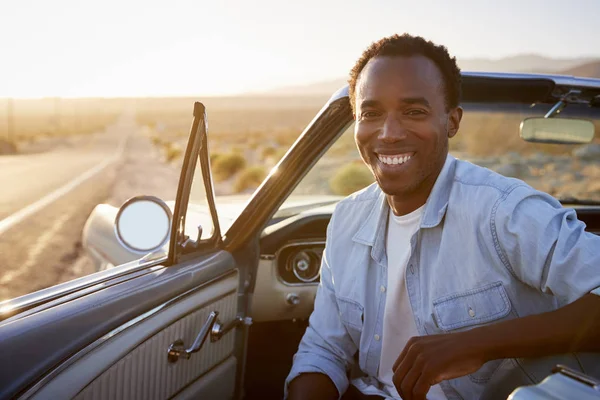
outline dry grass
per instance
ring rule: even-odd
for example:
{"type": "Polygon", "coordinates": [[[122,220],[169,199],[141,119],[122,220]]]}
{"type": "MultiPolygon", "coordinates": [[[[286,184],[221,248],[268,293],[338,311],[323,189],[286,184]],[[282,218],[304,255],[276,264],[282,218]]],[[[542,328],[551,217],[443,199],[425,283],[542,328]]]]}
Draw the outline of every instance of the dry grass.
{"type": "Polygon", "coordinates": [[[224,154],[216,158],[212,166],[212,170],[214,177],[216,181],[223,181],[228,179],[246,167],[246,161],[242,154],[237,153],[233,152],[228,154],[224,154]]]}
{"type": "MultiPolygon", "coordinates": [[[[255,171],[253,176],[262,177],[262,171],[270,169],[283,155],[320,109],[325,99],[285,99],[251,98],[223,99],[206,99],[212,170],[219,187],[228,187],[227,192],[236,192],[249,190],[258,185],[257,178],[247,180],[255,182],[247,188],[243,183],[248,170],[255,171]]],[[[521,120],[529,115],[519,114],[466,111],[458,135],[450,141],[451,152],[479,160],[494,160],[497,165],[500,157],[512,153],[523,156],[544,153],[554,155],[569,155],[576,146],[534,144],[523,141],[518,134],[521,120]]],[[[348,194],[373,182],[370,172],[361,165],[351,127],[328,151],[326,158],[314,175],[309,174],[305,180],[307,184],[300,187],[311,193],[321,193],[348,194]]],[[[138,101],[138,122],[151,128],[154,133],[152,139],[159,146],[165,147],[165,143],[178,143],[181,147],[187,140],[192,119],[193,99],[147,99],[138,101]]],[[[596,130],[600,133],[600,121],[596,121],[596,130]]]]}
{"type": "MultiPolygon", "coordinates": [[[[234,146],[244,149],[255,149],[266,146],[289,146],[309,123],[322,106],[324,98],[270,98],[266,97],[242,98],[214,98],[202,99],[206,106],[209,132],[209,143],[211,151],[222,152],[231,152],[234,146]]],[[[165,140],[173,141],[187,140],[193,117],[192,112],[195,99],[143,99],[136,102],[138,123],[149,127],[165,140]]]]}
{"type": "Polygon", "coordinates": [[[251,166],[241,171],[237,177],[233,187],[234,192],[239,193],[247,191],[253,191],[260,185],[267,175],[267,171],[264,167],[260,166],[251,166]]]}
{"type": "Polygon", "coordinates": [[[360,161],[356,161],[341,167],[329,181],[329,185],[332,193],[336,195],[340,195],[345,196],[362,189],[374,182],[374,178],[370,170],[360,161]]]}

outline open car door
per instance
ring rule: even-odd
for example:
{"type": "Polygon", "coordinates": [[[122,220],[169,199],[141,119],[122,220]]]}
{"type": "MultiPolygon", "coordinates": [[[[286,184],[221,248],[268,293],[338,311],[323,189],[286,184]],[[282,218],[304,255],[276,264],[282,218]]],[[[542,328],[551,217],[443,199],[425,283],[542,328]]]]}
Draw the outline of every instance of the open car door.
{"type": "Polygon", "coordinates": [[[181,174],[170,231],[168,253],[149,254],[142,259],[0,304],[0,398],[41,399],[135,399],[240,398],[241,394],[247,327],[250,321],[246,316],[247,302],[245,278],[242,271],[248,267],[235,260],[231,253],[222,250],[222,241],[214,200],[207,145],[205,108],[200,102],[194,105],[194,117],[181,174]],[[205,196],[205,222],[213,227],[193,227],[199,233],[197,238],[186,236],[186,216],[191,192],[199,189],[205,196]]]}

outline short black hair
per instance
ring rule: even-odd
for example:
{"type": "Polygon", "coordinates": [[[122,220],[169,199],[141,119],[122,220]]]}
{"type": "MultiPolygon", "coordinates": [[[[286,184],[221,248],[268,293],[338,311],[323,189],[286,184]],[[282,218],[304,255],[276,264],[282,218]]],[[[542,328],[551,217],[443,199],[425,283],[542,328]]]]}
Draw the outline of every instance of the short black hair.
{"type": "Polygon", "coordinates": [[[460,102],[461,92],[461,74],[456,62],[456,58],[450,56],[445,46],[435,44],[419,36],[413,36],[406,33],[402,35],[396,34],[382,39],[373,43],[365,50],[360,58],[350,72],[349,87],[350,99],[353,111],[355,107],[356,85],[360,74],[366,65],[372,58],[380,56],[408,56],[421,55],[433,61],[439,69],[442,75],[444,81],[445,99],[446,107],[450,109],[458,106],[460,102]]]}

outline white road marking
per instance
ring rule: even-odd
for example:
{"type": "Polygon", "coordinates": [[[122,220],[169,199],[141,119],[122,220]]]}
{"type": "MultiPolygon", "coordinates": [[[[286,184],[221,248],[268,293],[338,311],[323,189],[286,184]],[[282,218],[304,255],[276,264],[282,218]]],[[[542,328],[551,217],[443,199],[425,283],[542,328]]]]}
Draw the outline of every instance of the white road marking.
{"type": "Polygon", "coordinates": [[[35,241],[29,250],[27,255],[27,259],[21,268],[6,272],[0,279],[0,285],[5,285],[29,271],[37,263],[38,259],[44,252],[48,244],[50,239],[56,235],[67,221],[72,217],[72,212],[64,215],[58,219],[54,220],[52,226],[43,232],[41,236],[35,241]]]}
{"type": "Polygon", "coordinates": [[[120,142],[116,153],[111,157],[102,163],[91,169],[85,172],[65,185],[50,193],[34,203],[16,212],[0,221],[0,236],[8,230],[28,217],[42,209],[71,191],[84,182],[95,176],[111,164],[117,161],[121,156],[124,150],[125,142],[127,138],[125,137],[120,142]]]}

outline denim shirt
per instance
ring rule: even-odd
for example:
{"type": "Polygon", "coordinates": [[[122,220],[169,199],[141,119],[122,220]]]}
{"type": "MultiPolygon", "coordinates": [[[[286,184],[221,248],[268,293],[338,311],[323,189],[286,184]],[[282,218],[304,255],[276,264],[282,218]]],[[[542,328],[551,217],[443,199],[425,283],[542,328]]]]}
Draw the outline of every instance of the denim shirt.
{"type": "MultiPolygon", "coordinates": [[[[585,224],[578,220],[574,210],[566,208],[549,195],[535,190],[522,181],[504,176],[449,155],[425,205],[420,228],[411,240],[412,250],[405,273],[407,291],[419,335],[453,333],[524,316],[552,311],[576,300],[588,293],[600,294],[600,237],[584,231],[585,224]]],[[[382,384],[377,379],[382,343],[384,309],[386,305],[387,262],[385,241],[389,208],[385,196],[376,183],[343,200],[337,205],[327,229],[327,240],[321,267],[321,278],[309,324],[293,360],[293,366],[285,383],[285,397],[290,382],[301,373],[318,372],[328,375],[342,396],[351,381],[365,393],[387,397],[382,384]]],[[[549,374],[554,366],[560,363],[593,375],[600,374],[600,354],[586,353],[569,354],[531,359],[501,359],[488,362],[473,374],[440,383],[447,399],[505,398],[518,386],[538,383],[549,374]]]]}

